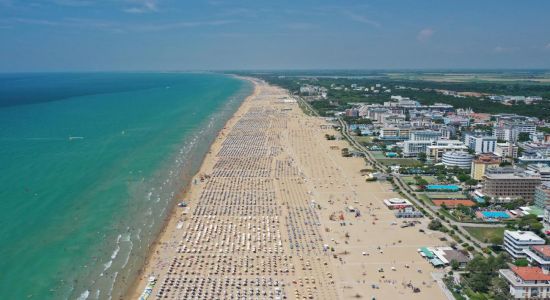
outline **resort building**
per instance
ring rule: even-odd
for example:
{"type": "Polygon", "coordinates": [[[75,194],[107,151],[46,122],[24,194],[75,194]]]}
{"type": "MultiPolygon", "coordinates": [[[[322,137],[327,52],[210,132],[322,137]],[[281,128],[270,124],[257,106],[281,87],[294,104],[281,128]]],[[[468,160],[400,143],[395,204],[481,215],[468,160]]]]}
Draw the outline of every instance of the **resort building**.
{"type": "Polygon", "coordinates": [[[513,231],[505,230],[504,235],[504,248],[514,259],[527,257],[524,250],[532,246],[545,244],[545,240],[540,237],[533,232],[529,231],[513,231]]]}
{"type": "Polygon", "coordinates": [[[403,142],[403,156],[406,157],[412,157],[416,156],[421,153],[425,153],[428,146],[432,145],[433,141],[415,141],[409,140],[403,142]]]}
{"type": "Polygon", "coordinates": [[[461,269],[470,261],[470,257],[463,252],[454,249],[450,247],[422,247],[417,250],[420,255],[425,258],[435,267],[440,267],[450,265],[452,261],[456,261],[461,269]]]}
{"type": "Polygon", "coordinates": [[[516,145],[512,143],[497,143],[495,149],[494,153],[499,156],[503,158],[517,158],[518,154],[519,147],[516,145]]]}
{"type": "Polygon", "coordinates": [[[485,182],[484,184],[483,193],[488,196],[493,198],[494,202],[508,202],[514,199],[521,198],[527,201],[533,201],[534,199],[535,189],[541,182],[540,176],[531,172],[526,172],[522,169],[517,168],[490,168],[485,171],[483,178],[485,182]]]}
{"type": "Polygon", "coordinates": [[[510,287],[510,293],[514,299],[550,299],[550,274],[545,273],[540,267],[519,267],[515,266],[510,269],[503,269],[499,270],[500,277],[506,279],[510,287]]]}
{"type": "Polygon", "coordinates": [[[442,155],[442,163],[447,167],[457,167],[463,169],[468,169],[471,167],[473,159],[473,155],[470,154],[466,152],[458,152],[455,151],[451,152],[447,152],[442,155]]]}
{"type": "Polygon", "coordinates": [[[497,156],[489,154],[482,154],[477,159],[472,161],[471,170],[471,177],[476,180],[481,180],[485,174],[486,169],[499,167],[501,162],[501,158],[497,156]]]}
{"type": "Polygon", "coordinates": [[[412,129],[409,127],[385,127],[380,130],[380,139],[387,140],[408,140],[412,129]]]}
{"type": "Polygon", "coordinates": [[[471,149],[474,150],[476,154],[487,153],[491,153],[495,151],[496,146],[497,138],[492,136],[478,136],[471,134],[466,134],[464,143],[471,149]]]}
{"type": "Polygon", "coordinates": [[[397,209],[404,209],[408,207],[412,207],[412,205],[408,200],[400,198],[393,198],[389,199],[385,199],[384,202],[387,207],[392,210],[397,209]]]}
{"type": "Polygon", "coordinates": [[[535,266],[540,267],[547,274],[550,270],[550,245],[535,245],[523,250],[531,266],[535,266]]]}
{"type": "Polygon", "coordinates": [[[546,206],[544,210],[543,220],[543,224],[546,229],[550,228],[550,206],[546,206]]]}
{"type": "Polygon", "coordinates": [[[542,182],[550,182],[550,166],[549,166],[545,164],[532,164],[527,166],[527,170],[539,174],[542,182]]]}
{"type": "Polygon", "coordinates": [[[535,206],[536,206],[541,209],[545,209],[548,206],[550,206],[550,182],[542,182],[544,183],[540,185],[535,188],[534,202],[535,206]]]}
{"type": "Polygon", "coordinates": [[[426,155],[428,160],[435,162],[439,162],[442,160],[443,154],[448,152],[463,151],[467,151],[467,147],[463,142],[456,140],[439,140],[426,147],[426,155]]]}
{"type": "Polygon", "coordinates": [[[439,139],[441,135],[441,133],[437,131],[427,130],[422,130],[420,131],[414,131],[410,133],[410,140],[413,141],[434,141],[439,139]]]}

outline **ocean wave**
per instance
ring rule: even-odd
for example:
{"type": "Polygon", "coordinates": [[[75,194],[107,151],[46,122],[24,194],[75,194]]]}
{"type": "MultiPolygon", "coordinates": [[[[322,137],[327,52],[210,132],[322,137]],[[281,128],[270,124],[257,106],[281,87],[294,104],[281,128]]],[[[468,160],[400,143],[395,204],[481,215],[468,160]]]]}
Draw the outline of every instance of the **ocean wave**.
{"type": "Polygon", "coordinates": [[[88,299],[89,295],[90,295],[90,291],[88,290],[84,291],[77,299],[78,300],[84,300],[88,299]]]}

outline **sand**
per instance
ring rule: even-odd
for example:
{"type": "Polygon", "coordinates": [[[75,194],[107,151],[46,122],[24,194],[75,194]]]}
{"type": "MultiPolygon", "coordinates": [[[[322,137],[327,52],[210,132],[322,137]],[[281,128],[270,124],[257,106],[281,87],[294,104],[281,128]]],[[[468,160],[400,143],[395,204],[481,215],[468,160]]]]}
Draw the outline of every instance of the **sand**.
{"type": "Polygon", "coordinates": [[[362,297],[368,299],[445,299],[443,292],[432,278],[433,267],[416,252],[419,247],[445,245],[439,239],[442,235],[427,230],[428,219],[415,227],[403,228],[393,224],[403,222],[382,204],[384,199],[398,197],[387,182],[366,182],[359,172],[366,166],[362,158],[342,158],[340,149],[350,146],[344,141],[327,141],[324,134],[338,134],[332,129],[326,129],[324,119],[304,115],[296,102],[289,101],[286,91],[254,79],[255,92],[247,98],[219,135],[184,198],[188,204],[187,208],[176,207],[150,256],[141,276],[130,293],[131,299],[138,299],[147,284],[148,276],[155,276],[157,282],[149,299],[345,299],[362,297]],[[345,210],[349,205],[361,210],[361,217],[345,210]],[[422,227],[427,233],[418,232],[422,227]],[[417,287],[421,292],[412,292],[417,287]]]}

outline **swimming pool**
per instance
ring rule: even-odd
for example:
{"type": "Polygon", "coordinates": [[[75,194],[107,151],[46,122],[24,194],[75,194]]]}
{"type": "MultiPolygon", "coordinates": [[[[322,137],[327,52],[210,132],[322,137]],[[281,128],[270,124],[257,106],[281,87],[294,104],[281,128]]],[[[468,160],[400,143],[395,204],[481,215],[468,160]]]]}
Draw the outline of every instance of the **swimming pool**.
{"type": "Polygon", "coordinates": [[[460,189],[460,187],[456,185],[427,185],[426,188],[427,190],[431,190],[448,191],[459,191],[460,189]]]}
{"type": "Polygon", "coordinates": [[[486,218],[501,219],[506,219],[510,218],[510,215],[508,213],[501,211],[485,211],[480,213],[486,218]]]}

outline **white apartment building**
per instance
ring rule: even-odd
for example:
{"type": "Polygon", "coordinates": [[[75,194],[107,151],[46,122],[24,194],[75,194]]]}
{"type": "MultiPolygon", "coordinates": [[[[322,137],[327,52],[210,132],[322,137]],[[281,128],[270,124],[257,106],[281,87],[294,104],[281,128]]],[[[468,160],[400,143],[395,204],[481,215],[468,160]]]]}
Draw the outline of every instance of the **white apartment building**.
{"type": "Polygon", "coordinates": [[[465,140],[464,142],[470,149],[474,150],[476,154],[487,153],[491,153],[495,152],[497,142],[497,138],[492,136],[477,136],[469,134],[465,136],[465,140]]]}
{"type": "Polygon", "coordinates": [[[533,232],[529,231],[513,231],[505,230],[504,235],[504,248],[514,259],[527,257],[524,250],[532,246],[545,244],[545,240],[540,237],[533,232]]]}

